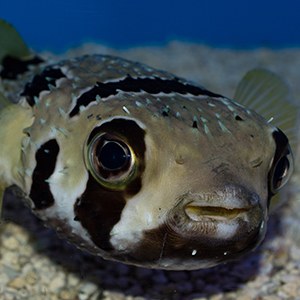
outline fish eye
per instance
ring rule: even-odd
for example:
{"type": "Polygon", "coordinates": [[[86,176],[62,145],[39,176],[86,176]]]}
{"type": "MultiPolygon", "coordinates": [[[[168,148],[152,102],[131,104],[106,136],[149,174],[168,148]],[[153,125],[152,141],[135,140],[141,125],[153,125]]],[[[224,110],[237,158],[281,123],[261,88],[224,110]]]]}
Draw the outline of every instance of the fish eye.
{"type": "Polygon", "coordinates": [[[129,145],[120,137],[105,133],[100,133],[93,138],[87,148],[87,166],[96,180],[104,186],[110,189],[122,189],[132,178],[135,168],[135,154],[129,145]]]}
{"type": "Polygon", "coordinates": [[[125,167],[130,162],[131,156],[129,148],[124,144],[120,144],[122,143],[118,141],[114,141],[106,140],[100,146],[98,145],[95,150],[96,151],[95,156],[98,165],[101,165],[102,168],[109,171],[113,172],[121,169],[125,167]]]}
{"type": "Polygon", "coordinates": [[[272,181],[272,185],[271,190],[273,194],[277,193],[288,181],[293,171],[293,158],[291,150],[289,146],[288,146],[287,150],[287,154],[279,158],[279,159],[274,166],[272,181]]]}
{"type": "Polygon", "coordinates": [[[272,134],[276,145],[276,149],[273,160],[271,168],[269,174],[269,189],[272,195],[276,194],[288,181],[291,176],[293,172],[293,163],[294,165],[292,152],[287,136],[278,128],[275,129],[272,134]]]}

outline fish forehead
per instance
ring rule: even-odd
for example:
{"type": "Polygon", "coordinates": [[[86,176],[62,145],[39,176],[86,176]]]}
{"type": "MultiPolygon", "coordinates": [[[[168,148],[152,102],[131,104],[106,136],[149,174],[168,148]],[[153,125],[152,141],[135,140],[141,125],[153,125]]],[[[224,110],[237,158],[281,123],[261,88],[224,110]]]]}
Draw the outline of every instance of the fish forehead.
{"type": "MultiPolygon", "coordinates": [[[[209,97],[190,99],[177,95],[172,99],[168,96],[160,96],[161,102],[167,104],[168,110],[160,109],[155,106],[135,107],[134,101],[127,102],[126,106],[131,114],[126,116],[140,121],[144,126],[146,133],[147,150],[148,152],[144,182],[144,186],[148,187],[149,192],[159,186],[157,193],[163,194],[163,187],[167,181],[167,186],[177,186],[173,190],[171,200],[174,205],[177,196],[187,191],[194,191],[195,193],[210,192],[231,183],[245,185],[260,194],[265,187],[265,181],[271,160],[274,154],[275,146],[272,136],[272,127],[268,125],[266,121],[254,112],[250,112],[228,99],[217,99],[209,97]],[[234,113],[228,107],[229,102],[235,109],[234,113]],[[155,176],[159,178],[161,182],[156,182],[155,176]],[[176,113],[181,110],[180,116],[176,113]],[[154,184],[149,184],[153,180],[154,184]]],[[[120,107],[116,115],[121,111],[120,107]]],[[[166,204],[166,198],[162,197],[166,204]]]]}
{"type": "Polygon", "coordinates": [[[94,127],[101,122],[97,120],[97,115],[102,117],[101,123],[114,118],[126,118],[133,119],[141,123],[148,135],[159,144],[167,148],[174,148],[174,145],[184,145],[191,149],[196,148],[197,153],[206,148],[215,151],[219,148],[229,147],[231,152],[239,151],[243,148],[248,147],[250,153],[251,145],[256,144],[255,153],[264,152],[273,145],[271,133],[273,129],[265,120],[254,112],[249,111],[229,100],[224,98],[218,99],[205,96],[194,97],[190,95],[184,96],[174,93],[171,95],[153,95],[142,92],[143,93],[124,93],[99,103],[94,103],[85,111],[81,113],[83,119],[91,118],[94,127]],[[230,102],[231,109],[227,109],[230,102]]]}

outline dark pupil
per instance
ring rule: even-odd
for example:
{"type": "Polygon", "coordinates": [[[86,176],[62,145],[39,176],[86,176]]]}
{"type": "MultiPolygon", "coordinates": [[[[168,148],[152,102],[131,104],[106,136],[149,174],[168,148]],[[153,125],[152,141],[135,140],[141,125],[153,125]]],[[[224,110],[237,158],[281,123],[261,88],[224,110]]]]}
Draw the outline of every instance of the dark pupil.
{"type": "Polygon", "coordinates": [[[96,152],[97,158],[104,168],[111,170],[114,170],[122,168],[126,163],[129,157],[129,156],[125,151],[121,145],[115,142],[110,141],[103,145],[101,148],[99,147],[96,152]]]}
{"type": "Polygon", "coordinates": [[[273,184],[274,188],[278,188],[279,187],[286,172],[286,170],[288,170],[290,166],[288,158],[285,156],[281,158],[277,164],[276,167],[273,179],[273,184]]]}

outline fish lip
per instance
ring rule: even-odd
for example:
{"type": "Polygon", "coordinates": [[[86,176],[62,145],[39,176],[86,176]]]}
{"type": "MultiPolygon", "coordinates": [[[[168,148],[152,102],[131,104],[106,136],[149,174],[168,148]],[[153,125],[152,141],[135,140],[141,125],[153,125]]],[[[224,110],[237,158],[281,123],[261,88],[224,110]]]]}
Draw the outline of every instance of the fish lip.
{"type": "Polygon", "coordinates": [[[211,192],[204,192],[198,193],[188,192],[181,197],[181,203],[185,205],[188,204],[193,203],[197,206],[201,206],[222,207],[226,209],[238,209],[251,208],[257,206],[260,202],[260,197],[255,193],[251,192],[243,186],[228,185],[221,189],[216,189],[211,192]]]}
{"type": "Polygon", "coordinates": [[[252,193],[243,187],[239,186],[228,186],[224,189],[208,193],[187,193],[180,203],[180,205],[184,210],[186,216],[192,221],[207,221],[211,220],[218,221],[226,221],[241,218],[245,219],[247,215],[252,211],[260,208],[260,198],[256,193],[252,193]]]}
{"type": "Polygon", "coordinates": [[[210,219],[214,219],[215,221],[230,220],[235,219],[242,216],[243,215],[248,213],[252,208],[253,207],[237,208],[227,208],[220,206],[206,206],[198,205],[198,203],[195,205],[193,202],[188,204],[184,207],[185,214],[189,217],[190,220],[199,222],[200,221],[207,221],[210,219]]]}

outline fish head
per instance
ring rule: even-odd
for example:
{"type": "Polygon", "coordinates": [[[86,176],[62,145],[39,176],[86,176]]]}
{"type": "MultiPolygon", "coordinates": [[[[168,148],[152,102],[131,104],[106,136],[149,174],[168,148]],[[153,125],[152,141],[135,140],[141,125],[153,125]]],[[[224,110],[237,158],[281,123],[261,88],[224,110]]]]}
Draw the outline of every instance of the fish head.
{"type": "Polygon", "coordinates": [[[233,102],[229,102],[234,111],[228,110],[229,100],[225,99],[189,99],[177,95],[176,105],[166,96],[161,97],[164,106],[159,109],[157,105],[157,99],[148,95],[147,100],[140,97],[114,106],[111,98],[112,107],[117,107],[93,127],[92,131],[87,136],[84,152],[85,162],[89,176],[86,190],[76,203],[75,212],[77,218],[88,231],[96,245],[104,251],[102,256],[143,266],[170,269],[195,269],[209,267],[238,257],[256,247],[265,235],[269,200],[286,181],[291,171],[292,161],[287,138],[280,130],[271,126],[261,117],[252,111],[248,111],[233,102]],[[200,109],[205,117],[201,119],[200,109]]]}

